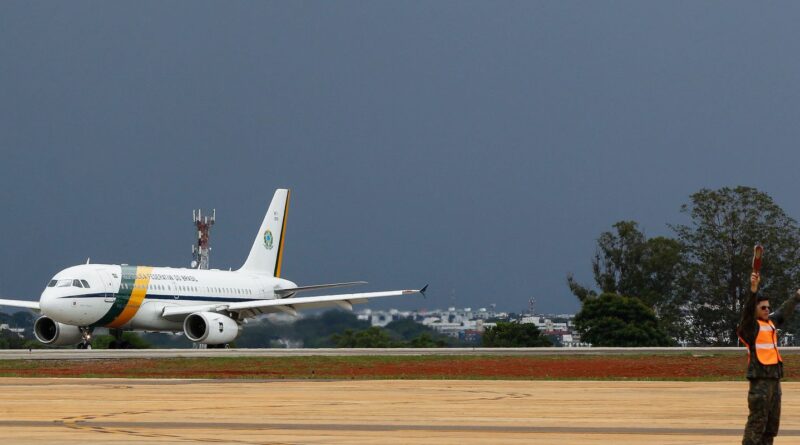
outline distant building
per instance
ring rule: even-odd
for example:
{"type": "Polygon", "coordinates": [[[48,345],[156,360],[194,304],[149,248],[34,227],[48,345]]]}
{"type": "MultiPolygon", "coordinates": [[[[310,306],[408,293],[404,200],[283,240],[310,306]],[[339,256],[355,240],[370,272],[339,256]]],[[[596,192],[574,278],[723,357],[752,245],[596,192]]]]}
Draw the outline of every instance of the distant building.
{"type": "Polygon", "coordinates": [[[359,320],[370,322],[370,326],[384,327],[393,321],[405,318],[410,318],[442,334],[473,343],[480,343],[480,339],[485,329],[496,326],[498,320],[533,324],[556,345],[566,347],[591,346],[580,341],[580,337],[574,329],[574,315],[568,314],[549,315],[545,314],[522,314],[512,320],[507,312],[497,312],[493,309],[482,308],[478,309],[449,307],[445,310],[399,311],[394,309],[386,311],[365,309],[357,314],[359,320]]]}
{"type": "Polygon", "coordinates": [[[25,328],[12,328],[7,324],[0,324],[0,331],[7,331],[11,333],[15,334],[20,338],[24,338],[25,328]]]}

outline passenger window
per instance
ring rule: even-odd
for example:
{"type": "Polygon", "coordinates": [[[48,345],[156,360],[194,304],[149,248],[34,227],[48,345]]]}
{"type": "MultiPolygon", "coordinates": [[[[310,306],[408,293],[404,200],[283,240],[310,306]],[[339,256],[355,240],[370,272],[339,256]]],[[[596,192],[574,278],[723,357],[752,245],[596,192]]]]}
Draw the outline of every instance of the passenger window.
{"type": "Polygon", "coordinates": [[[82,283],[84,288],[90,288],[90,287],[89,283],[85,280],[82,279],[81,282],[82,283]]]}
{"type": "Polygon", "coordinates": [[[57,280],[51,280],[47,285],[47,287],[55,287],[57,283],[57,280]]]}

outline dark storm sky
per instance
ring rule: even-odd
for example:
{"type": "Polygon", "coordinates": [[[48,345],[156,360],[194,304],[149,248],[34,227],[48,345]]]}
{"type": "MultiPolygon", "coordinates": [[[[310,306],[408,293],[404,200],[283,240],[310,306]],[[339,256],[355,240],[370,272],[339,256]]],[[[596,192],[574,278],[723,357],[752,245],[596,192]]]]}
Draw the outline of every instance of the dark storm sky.
{"type": "Polygon", "coordinates": [[[301,285],[361,279],[371,282],[363,291],[431,286],[428,301],[416,297],[372,304],[375,308],[432,308],[453,305],[521,310],[534,295],[542,312],[574,312],[579,305],[564,283],[569,271],[588,284],[596,237],[619,219],[636,219],[649,236],[671,234],[666,224],[686,222],[679,209],[697,189],[748,184],[768,193],[794,218],[800,218],[800,137],[800,5],[794,2],[637,1],[236,2],[0,2],[0,296],[35,300],[54,272],[92,257],[92,262],[187,266],[194,237],[190,218],[193,207],[217,208],[218,222],[212,233],[212,267],[240,267],[276,187],[293,189],[283,275],[301,285]]]}

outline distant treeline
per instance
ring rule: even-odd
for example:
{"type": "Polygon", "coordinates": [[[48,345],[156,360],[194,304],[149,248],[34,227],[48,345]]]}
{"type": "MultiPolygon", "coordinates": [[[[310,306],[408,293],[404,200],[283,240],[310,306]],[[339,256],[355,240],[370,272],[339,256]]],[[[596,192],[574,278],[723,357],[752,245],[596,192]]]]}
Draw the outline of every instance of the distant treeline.
{"type": "MultiPolygon", "coordinates": [[[[323,313],[302,318],[292,322],[272,322],[267,319],[251,320],[244,328],[241,335],[231,346],[243,348],[279,348],[294,347],[317,348],[353,347],[437,347],[476,346],[442,334],[411,319],[401,319],[390,322],[385,328],[371,327],[369,322],[359,320],[354,313],[337,310],[332,310],[323,313]]],[[[7,324],[11,327],[25,329],[24,337],[20,338],[18,334],[7,331],[0,332],[0,349],[37,348],[44,346],[33,338],[33,322],[36,318],[30,311],[22,311],[12,314],[0,313],[0,324],[7,324]]],[[[136,348],[191,348],[194,344],[183,336],[166,333],[142,333],[126,332],[123,339],[136,348]]],[[[100,334],[93,337],[93,348],[98,349],[106,348],[113,339],[111,335],[100,334]]]]}
{"type": "MultiPolygon", "coordinates": [[[[762,272],[761,291],[770,297],[775,308],[800,287],[800,230],[796,221],[785,213],[768,194],[753,188],[740,186],[715,190],[703,189],[691,195],[690,201],[679,209],[688,222],[667,226],[674,235],[648,238],[634,221],[619,221],[598,237],[596,254],[590,259],[594,282],[592,287],[578,283],[571,274],[566,277],[571,292],[582,302],[582,309],[576,316],[576,327],[584,340],[596,346],[737,345],[735,331],[749,286],[753,248],[756,243],[762,243],[765,249],[762,272]]],[[[796,322],[786,329],[789,340],[799,327],[796,322]]]]}

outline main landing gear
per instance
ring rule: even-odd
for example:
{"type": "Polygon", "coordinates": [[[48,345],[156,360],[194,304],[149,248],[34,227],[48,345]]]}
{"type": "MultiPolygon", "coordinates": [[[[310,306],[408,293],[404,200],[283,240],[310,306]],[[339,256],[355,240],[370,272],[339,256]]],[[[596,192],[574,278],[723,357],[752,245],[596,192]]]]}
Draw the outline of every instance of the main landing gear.
{"type": "Polygon", "coordinates": [[[123,330],[119,329],[110,329],[111,336],[112,334],[114,338],[109,344],[108,347],[110,349],[129,349],[133,346],[129,342],[123,339],[123,330]]]}
{"type": "Polygon", "coordinates": [[[80,327],[79,329],[81,333],[82,337],[82,341],[77,345],[77,349],[92,349],[91,343],[91,339],[93,328],[89,327],[80,327]]]}

